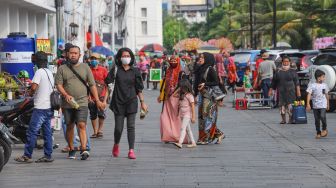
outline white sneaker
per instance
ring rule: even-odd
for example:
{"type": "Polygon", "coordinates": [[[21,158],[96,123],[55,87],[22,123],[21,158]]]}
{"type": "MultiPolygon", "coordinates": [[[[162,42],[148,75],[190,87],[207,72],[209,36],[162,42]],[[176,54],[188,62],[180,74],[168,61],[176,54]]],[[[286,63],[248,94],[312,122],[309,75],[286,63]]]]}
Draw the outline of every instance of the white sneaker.
{"type": "Polygon", "coordinates": [[[196,143],[191,144],[187,145],[187,148],[195,148],[197,146],[196,143]]]}
{"type": "Polygon", "coordinates": [[[180,149],[182,148],[182,144],[176,143],[173,144],[180,149]]]}

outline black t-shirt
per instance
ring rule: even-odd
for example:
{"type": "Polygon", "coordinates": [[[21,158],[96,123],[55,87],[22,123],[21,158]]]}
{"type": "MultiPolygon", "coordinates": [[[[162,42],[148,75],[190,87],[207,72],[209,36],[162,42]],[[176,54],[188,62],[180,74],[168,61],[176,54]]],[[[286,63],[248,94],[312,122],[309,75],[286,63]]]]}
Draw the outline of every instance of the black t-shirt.
{"type": "MultiPolygon", "coordinates": [[[[143,89],[144,88],[142,78],[140,73],[137,69],[132,67],[128,70],[127,71],[122,67],[118,67],[118,69],[116,72],[115,79],[112,78],[112,80],[115,80],[115,84],[112,99],[110,106],[111,110],[116,114],[121,115],[125,115],[129,114],[136,113],[138,108],[137,95],[140,91],[141,93],[143,89]]],[[[113,76],[115,74],[108,74],[113,76]]]]}

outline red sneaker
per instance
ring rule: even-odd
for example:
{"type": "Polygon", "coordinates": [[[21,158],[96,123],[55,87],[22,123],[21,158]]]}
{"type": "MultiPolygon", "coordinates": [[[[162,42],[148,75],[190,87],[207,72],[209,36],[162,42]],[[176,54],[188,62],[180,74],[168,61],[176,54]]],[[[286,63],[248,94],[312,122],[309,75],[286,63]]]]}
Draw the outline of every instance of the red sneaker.
{"type": "Polygon", "coordinates": [[[112,154],[114,157],[118,157],[119,155],[119,144],[114,144],[112,151],[112,154]]]}
{"type": "Polygon", "coordinates": [[[128,154],[128,158],[131,159],[136,159],[136,156],[133,149],[130,149],[128,154]]]}

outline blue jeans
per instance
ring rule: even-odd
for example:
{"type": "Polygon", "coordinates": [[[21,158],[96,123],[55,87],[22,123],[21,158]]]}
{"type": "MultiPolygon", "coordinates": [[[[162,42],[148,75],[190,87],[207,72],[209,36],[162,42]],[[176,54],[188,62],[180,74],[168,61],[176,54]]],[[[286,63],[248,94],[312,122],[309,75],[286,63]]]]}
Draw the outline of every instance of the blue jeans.
{"type": "Polygon", "coordinates": [[[53,116],[53,111],[50,109],[34,109],[31,118],[29,127],[27,131],[27,143],[25,144],[24,155],[30,158],[31,158],[36,144],[38,134],[41,127],[42,127],[43,131],[44,147],[44,154],[45,156],[50,158],[52,153],[53,148],[52,147],[53,142],[52,139],[51,119],[53,116]]]}
{"type": "Polygon", "coordinates": [[[269,78],[265,78],[267,79],[262,80],[261,85],[262,92],[263,94],[263,98],[266,99],[263,103],[263,105],[268,105],[269,103],[269,97],[268,93],[271,87],[271,79],[269,78]]]}
{"type": "MultiPolygon", "coordinates": [[[[78,137],[77,129],[75,129],[74,132],[74,136],[73,143],[74,147],[78,147],[80,146],[79,139],[77,139],[78,137]]],[[[65,140],[67,138],[66,133],[66,128],[67,126],[65,122],[64,115],[62,115],[62,128],[65,140]]],[[[87,135],[87,150],[90,150],[90,136],[87,135]]],[[[88,135],[88,129],[86,126],[86,131],[88,135]]]]}

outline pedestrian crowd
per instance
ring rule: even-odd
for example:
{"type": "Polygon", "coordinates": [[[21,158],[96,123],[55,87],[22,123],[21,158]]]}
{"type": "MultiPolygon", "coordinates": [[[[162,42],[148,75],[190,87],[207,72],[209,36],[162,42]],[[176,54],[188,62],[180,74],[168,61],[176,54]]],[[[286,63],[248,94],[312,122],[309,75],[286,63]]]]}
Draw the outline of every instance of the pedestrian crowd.
{"type": "MultiPolygon", "coordinates": [[[[260,58],[256,60],[255,70],[247,66],[241,81],[239,79],[234,58],[229,52],[224,50],[219,54],[214,55],[210,53],[192,53],[157,56],[148,57],[147,53],[141,52],[136,54],[128,48],[121,48],[114,57],[110,56],[105,59],[98,53],[87,52],[81,63],[81,49],[77,46],[67,43],[57,61],[58,68],[55,77],[47,67],[48,63],[47,55],[43,52],[36,52],[34,62],[38,69],[32,80],[27,80],[24,72],[20,73],[22,79],[31,86],[30,95],[34,97],[34,110],[27,133],[27,141],[25,145],[24,154],[15,158],[16,161],[28,163],[33,162],[32,155],[37,138],[38,131],[42,128],[44,141],[44,155],[35,162],[52,162],[52,131],[50,123],[54,113],[51,105],[50,96],[56,89],[62,97],[61,113],[62,117],[62,127],[67,145],[62,151],[68,153],[68,159],[75,159],[78,151],[82,161],[90,157],[90,139],[98,139],[104,137],[103,131],[107,106],[114,114],[114,144],[112,148],[112,155],[118,158],[120,154],[120,142],[126,118],[129,159],[136,159],[135,150],[135,138],[136,116],[140,105],[140,117],[144,118],[148,112],[148,108],[143,92],[145,88],[149,90],[158,90],[157,102],[162,104],[162,111],[160,117],[160,134],[162,143],[171,143],[181,149],[185,143],[187,148],[194,148],[198,145],[221,144],[225,136],[223,131],[218,128],[218,114],[228,90],[235,92],[240,82],[245,92],[256,90],[261,90],[262,103],[266,106],[273,102],[270,96],[277,94],[277,102],[280,110],[281,120],[280,124],[291,123],[293,117],[292,104],[301,97],[297,73],[291,67],[291,58],[282,56],[282,66],[278,69],[272,60],[268,60],[267,50],[261,50],[260,58]],[[198,135],[196,141],[191,130],[191,125],[195,123],[198,117],[198,135]],[[87,117],[91,120],[93,134],[88,136],[87,117]],[[289,117],[287,122],[286,113],[289,117]]],[[[312,99],[316,130],[316,138],[327,136],[326,111],[329,107],[328,98],[328,87],[324,84],[325,74],[321,71],[315,71],[316,83],[309,85],[307,101],[312,99]],[[320,128],[320,122],[322,122],[322,132],[320,128]]],[[[307,110],[312,109],[308,101],[307,110]]]]}

